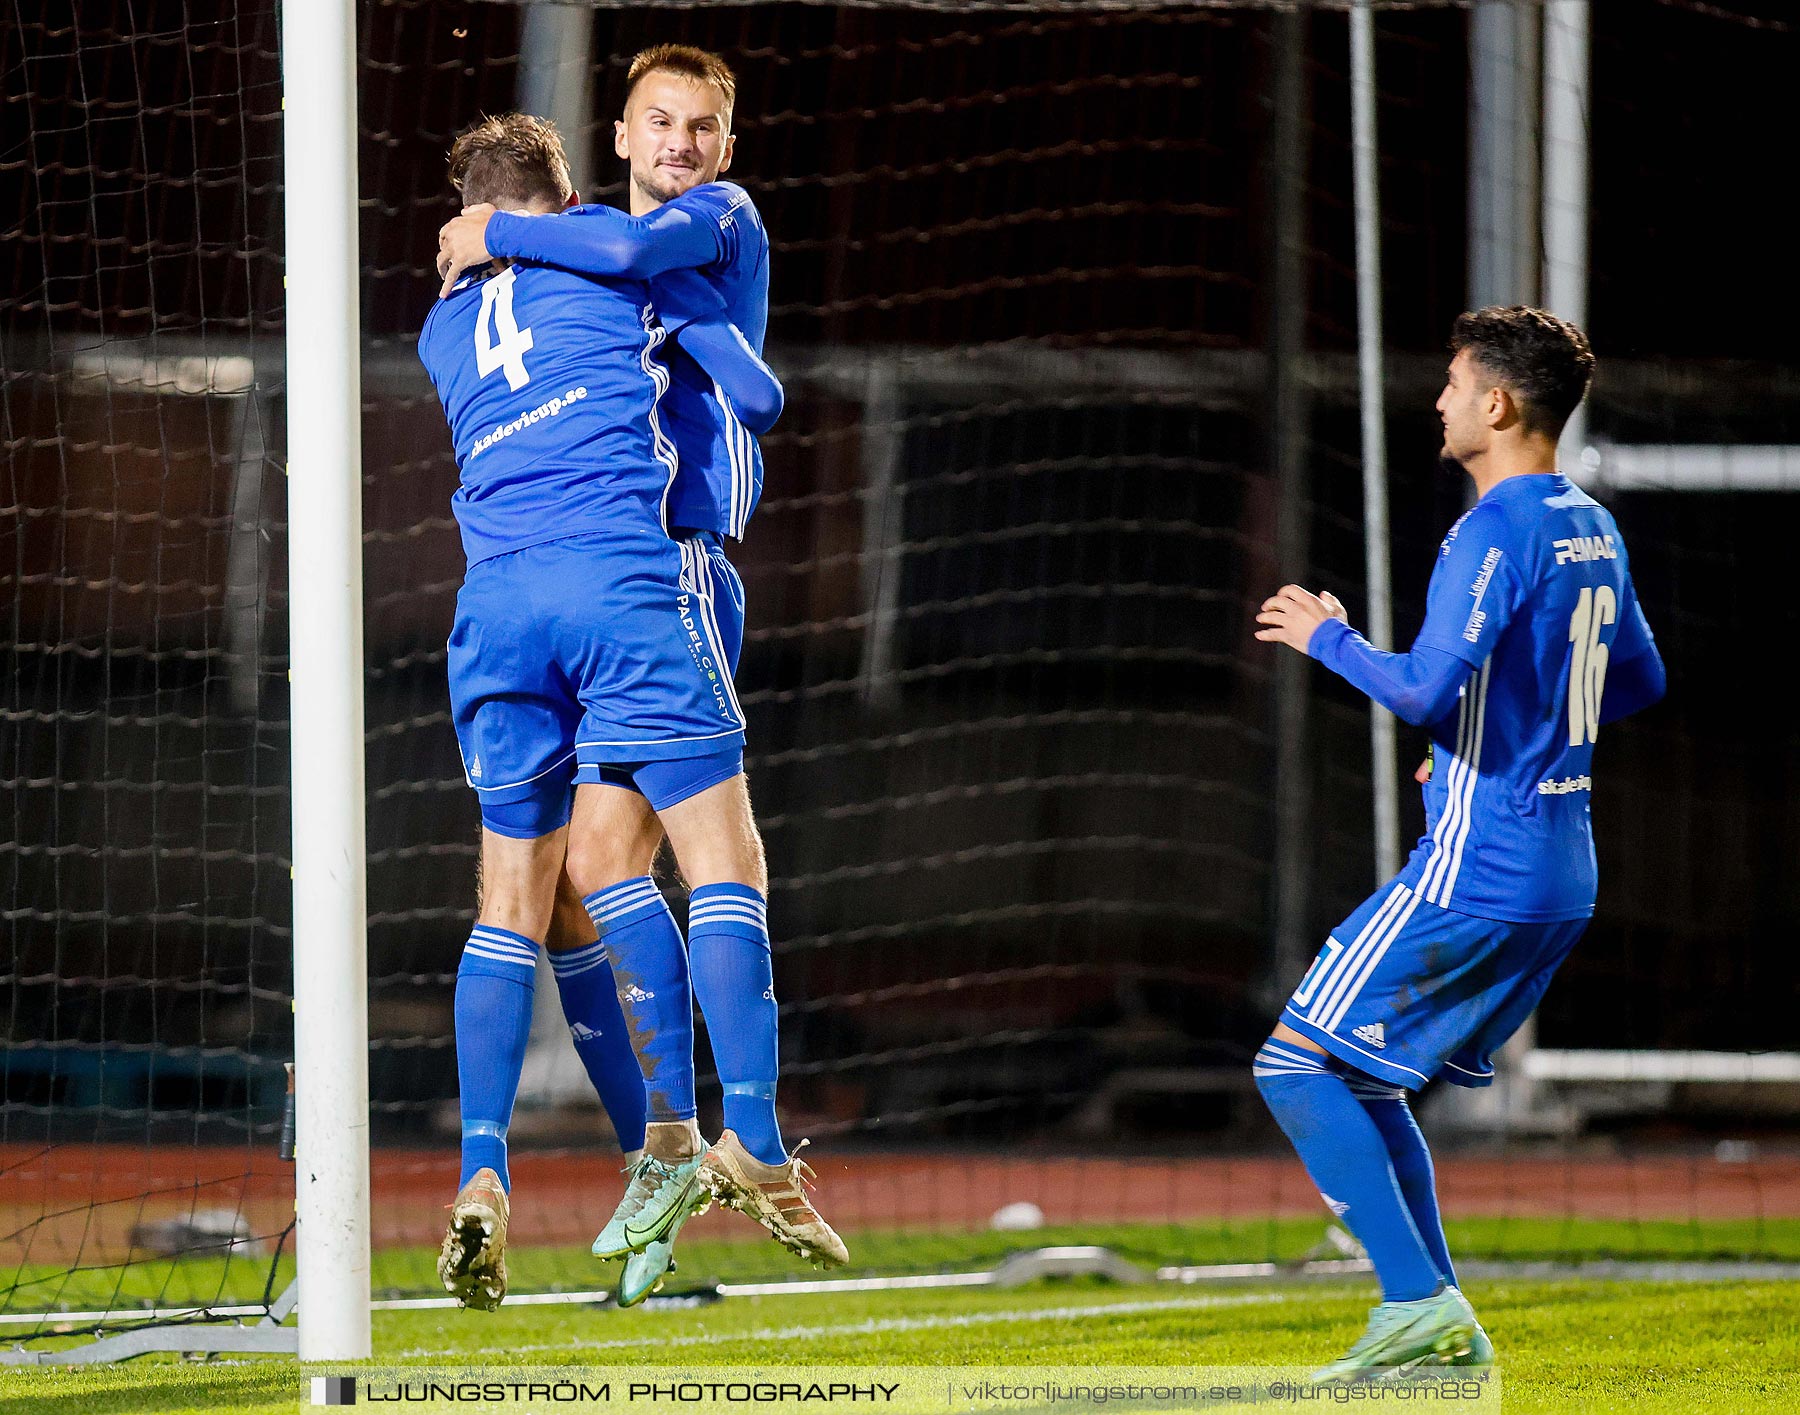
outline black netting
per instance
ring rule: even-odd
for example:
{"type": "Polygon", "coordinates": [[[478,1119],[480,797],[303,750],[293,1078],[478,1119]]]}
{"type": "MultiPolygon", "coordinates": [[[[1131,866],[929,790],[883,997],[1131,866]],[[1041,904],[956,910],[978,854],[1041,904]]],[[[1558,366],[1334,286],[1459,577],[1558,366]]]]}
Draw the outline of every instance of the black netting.
{"type": "MultiPolygon", "coordinates": [[[[1274,679],[1248,619],[1277,574],[1278,446],[1303,444],[1302,563],[1363,614],[1346,26],[1340,9],[1305,17],[1300,155],[1275,147],[1282,15],[1246,6],[759,4],[598,9],[592,27],[594,199],[622,193],[608,138],[631,54],[664,39],[719,49],[739,73],[737,165],[775,239],[770,358],[789,388],[757,520],[737,556],[750,601],[740,692],[750,716],[750,773],[770,856],[787,1123],[833,1158],[820,1204],[852,1230],[961,1231],[1009,1197],[1039,1198],[1054,1221],[1213,1222],[1313,1211],[1302,1179],[1258,1157],[1271,1135],[1243,1071],[1270,1015],[1276,842],[1274,679]],[[1300,179],[1305,413],[1292,423],[1271,362],[1280,177],[1300,179]]],[[[274,1137],[290,1040],[282,498],[280,71],[273,5],[152,1],[0,22],[7,136],[0,145],[3,671],[0,675],[0,976],[7,986],[0,1121],[0,1315],[255,1298],[292,1207],[274,1137]]],[[[450,989],[475,897],[476,814],[449,728],[443,646],[461,573],[449,438],[413,345],[434,296],[434,231],[454,210],[442,158],[460,126],[519,101],[521,6],[400,0],[363,6],[360,32],[371,1043],[380,1287],[425,1292],[457,1134],[450,989]]],[[[1796,519],[1791,490],[1686,490],[1654,477],[1608,490],[1672,675],[1668,704],[1609,731],[1595,809],[1604,883],[1599,917],[1540,1018],[1547,1046],[1787,1048],[1791,741],[1762,665],[1794,615],[1773,576],[1796,519]]],[[[1589,426],[1607,444],[1793,445],[1796,378],[1775,317],[1787,229],[1766,164],[1796,43],[1778,17],[1672,4],[1595,13],[1592,331],[1604,363],[1589,426]]],[[[1432,554],[1463,493],[1433,466],[1443,337],[1467,295],[1468,13],[1456,6],[1392,6],[1378,19],[1396,626],[1416,626],[1432,554]]],[[[538,1035],[514,1127],[531,1282],[593,1284],[582,1249],[613,1200],[610,1143],[553,1017],[538,1035]]],[[[1366,719],[1359,698],[1311,677],[1308,926],[1321,935],[1370,885],[1366,719]]],[[[1717,1122],[1718,1105],[1671,1093],[1656,1102],[1689,1139],[1717,1122]]],[[[1253,1224],[1221,1244],[1260,1259],[1287,1240],[1253,1224]]],[[[1697,1159],[1680,1160],[1681,1212],[1705,1216],[1697,1159]]]]}

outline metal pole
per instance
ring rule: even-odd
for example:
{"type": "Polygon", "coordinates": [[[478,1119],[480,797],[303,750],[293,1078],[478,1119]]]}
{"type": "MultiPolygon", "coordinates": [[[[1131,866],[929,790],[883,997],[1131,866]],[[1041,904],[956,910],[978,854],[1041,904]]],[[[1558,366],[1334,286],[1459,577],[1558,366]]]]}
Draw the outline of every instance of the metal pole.
{"type": "Polygon", "coordinates": [[[252,356],[247,374],[250,386],[239,397],[232,507],[232,527],[227,559],[223,633],[228,667],[228,698],[233,711],[247,717],[256,714],[261,688],[261,651],[265,621],[267,574],[263,509],[268,476],[264,412],[252,356]]]}
{"type": "Polygon", "coordinates": [[[560,131],[575,190],[591,198],[590,188],[597,178],[593,164],[594,125],[592,39],[594,16],[591,6],[541,3],[526,6],[520,45],[517,97],[520,110],[551,119],[560,131]]]}
{"type": "Polygon", "coordinates": [[[1470,102],[1468,302],[1471,308],[1494,304],[1537,303],[1539,264],[1537,256],[1538,186],[1537,127],[1539,35],[1537,6],[1508,0],[1477,0],[1470,18],[1470,102]]]}
{"type": "MultiPolygon", "coordinates": [[[[1373,22],[1370,0],[1357,0],[1350,15],[1359,384],[1363,465],[1365,562],[1368,604],[1368,638],[1378,649],[1392,648],[1392,627],[1380,258],[1379,162],[1373,22]]],[[[1372,699],[1369,706],[1374,820],[1374,862],[1377,884],[1400,870],[1396,719],[1372,699]]]]}
{"type": "MultiPolygon", "coordinates": [[[[1543,78],[1544,158],[1542,220],[1544,235],[1544,304],[1550,311],[1586,328],[1589,272],[1590,0],[1549,0],[1544,11],[1544,73],[1543,78]]],[[[1563,432],[1560,449],[1563,469],[1571,473],[1581,466],[1588,445],[1585,404],[1576,410],[1563,432]]]]}
{"type": "Polygon", "coordinates": [[[863,491],[862,520],[861,590],[867,621],[862,643],[861,692],[864,703],[880,711],[892,710],[899,702],[897,642],[900,616],[900,584],[903,567],[906,487],[900,470],[904,438],[899,373],[892,359],[871,359],[863,398],[861,453],[863,491]]]}
{"type": "MultiPolygon", "coordinates": [[[[1270,320],[1268,341],[1270,454],[1277,498],[1275,533],[1278,583],[1306,581],[1310,562],[1309,443],[1311,400],[1307,377],[1305,329],[1307,303],[1306,172],[1308,153],[1308,110],[1305,68],[1308,17],[1304,9],[1271,15],[1273,113],[1270,140],[1270,320]]],[[[1299,979],[1316,946],[1311,917],[1312,838],[1314,834],[1310,716],[1311,663],[1298,654],[1283,651],[1272,663],[1276,752],[1272,970],[1268,985],[1272,998],[1284,997],[1299,979]]]]}
{"type": "Polygon", "coordinates": [[[355,11],[351,0],[311,0],[282,7],[286,269],[294,965],[297,1134],[296,1197],[301,1360],[363,1359],[371,1354],[361,531],[361,484],[355,40],[355,11]]]}

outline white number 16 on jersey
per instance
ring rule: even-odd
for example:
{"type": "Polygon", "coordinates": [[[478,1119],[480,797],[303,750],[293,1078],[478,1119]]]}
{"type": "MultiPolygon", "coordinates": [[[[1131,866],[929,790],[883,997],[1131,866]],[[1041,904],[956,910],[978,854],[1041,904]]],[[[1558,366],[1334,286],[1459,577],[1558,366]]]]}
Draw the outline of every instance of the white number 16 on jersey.
{"type": "Polygon", "coordinates": [[[478,375],[483,378],[497,370],[503,370],[510,388],[516,392],[530,381],[522,356],[534,347],[530,327],[520,329],[512,307],[516,271],[510,265],[482,285],[482,301],[474,336],[478,375]]]}
{"type": "Polygon", "coordinates": [[[1603,628],[1615,622],[1617,603],[1614,589],[1602,584],[1597,588],[1583,587],[1571,617],[1569,636],[1572,647],[1569,687],[1569,745],[1578,746],[1597,740],[1606,674],[1610,655],[1609,646],[1600,640],[1603,628]]]}

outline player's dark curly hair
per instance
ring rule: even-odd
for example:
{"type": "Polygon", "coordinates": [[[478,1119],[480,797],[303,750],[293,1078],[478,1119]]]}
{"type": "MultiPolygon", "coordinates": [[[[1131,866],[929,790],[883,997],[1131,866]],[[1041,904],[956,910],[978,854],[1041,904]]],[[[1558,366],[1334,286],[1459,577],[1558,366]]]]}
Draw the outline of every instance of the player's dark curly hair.
{"type": "Polygon", "coordinates": [[[1587,392],[1597,363],[1585,335],[1575,325],[1542,309],[1525,306],[1491,306],[1458,316],[1449,343],[1453,353],[1465,351],[1516,398],[1525,427],[1555,439],[1587,392]]]}
{"type": "Polygon", "coordinates": [[[518,112],[483,118],[456,138],[449,153],[448,178],[462,195],[465,206],[489,202],[502,208],[524,207],[546,200],[559,208],[567,203],[573,189],[560,135],[551,121],[518,112]]]}

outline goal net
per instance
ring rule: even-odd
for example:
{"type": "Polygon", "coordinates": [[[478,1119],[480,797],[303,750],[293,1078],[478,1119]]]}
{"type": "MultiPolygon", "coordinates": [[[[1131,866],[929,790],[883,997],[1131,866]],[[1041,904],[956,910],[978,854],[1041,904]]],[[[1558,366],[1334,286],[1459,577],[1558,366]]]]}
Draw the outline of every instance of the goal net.
{"type": "MultiPolygon", "coordinates": [[[[1252,1091],[1247,1064],[1307,953],[1373,885],[1364,704],[1323,674],[1283,676],[1250,632],[1255,603],[1288,576],[1331,589],[1364,613],[1346,24],[1343,11],[1146,5],[568,7],[404,1],[362,6],[359,27],[370,1051],[376,1297],[424,1298],[457,1168],[452,986],[475,902],[477,817],[450,731],[443,650],[463,563],[449,504],[457,469],[415,342],[430,302],[448,142],[474,116],[519,107],[554,49],[584,198],[622,199],[608,132],[634,52],[669,39],[719,50],[738,72],[736,179],[753,192],[774,239],[770,360],[789,390],[755,523],[736,552],[750,607],[739,694],[750,716],[748,769],[769,856],[786,1132],[813,1138],[821,1210],[844,1231],[860,1274],[976,1269],[1038,1243],[1104,1243],[1148,1268],[1260,1271],[1320,1252],[1329,1218],[1252,1091]]],[[[291,1276],[292,1171],[279,1147],[291,1026],[285,592],[282,305],[281,192],[281,75],[273,4],[200,7],[162,0],[92,25],[16,19],[0,31],[0,65],[27,121],[0,153],[4,431],[0,897],[7,996],[0,1104],[0,1345],[47,1345],[114,1323],[265,1306],[291,1276]]],[[[1665,706],[1608,729],[1594,811],[1604,879],[1599,916],[1550,998],[1500,1103],[1476,1110],[1425,1099],[1457,1251],[1509,1260],[1800,1258],[1800,1191],[1775,1158],[1792,1139],[1793,1093],[1779,1078],[1794,990],[1784,773],[1795,742],[1760,665],[1795,613],[1773,578],[1796,527],[1795,370],[1764,286],[1786,257],[1746,112],[1773,131],[1795,35],[1766,16],[1675,2],[1626,17],[1596,6],[1591,91],[1595,488],[1617,513],[1674,685],[1665,706]],[[1682,58],[1700,37],[1738,60],[1700,73],[1682,58]]],[[[1479,80],[1468,9],[1404,4],[1376,21],[1397,630],[1416,627],[1432,555],[1464,493],[1433,465],[1445,334],[1471,298],[1476,249],[1509,251],[1523,283],[1479,298],[1539,299],[1535,186],[1504,234],[1470,222],[1479,80]]],[[[597,1292],[617,1275],[586,1255],[618,1195],[617,1150],[542,976],[533,1046],[512,1127],[514,1290],[597,1292]]],[[[713,1212],[684,1231],[682,1281],[755,1284],[802,1275],[746,1220],[713,1212]]],[[[1536,169],[1541,12],[1518,7],[1513,162],[1536,169]]],[[[718,1087],[702,1074],[702,1127],[717,1128],[718,1087]]]]}
{"type": "Polygon", "coordinates": [[[0,604],[0,784],[6,812],[0,836],[0,1345],[151,1311],[177,1315],[263,1295],[292,1219],[292,1171],[277,1154],[291,1029],[281,478],[280,76],[272,7],[153,5],[81,12],[16,10],[0,27],[8,132],[0,158],[0,244],[7,273],[0,296],[0,604]]]}

